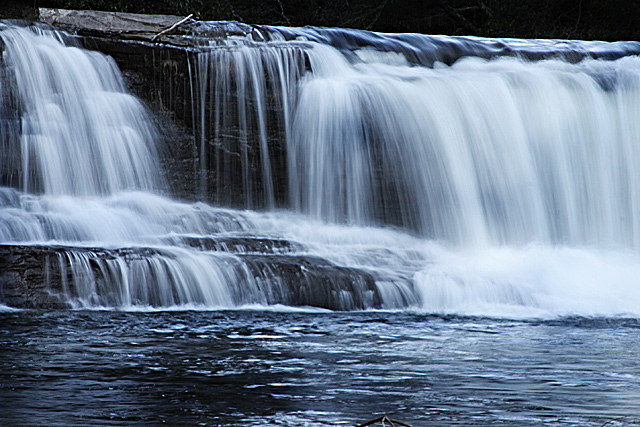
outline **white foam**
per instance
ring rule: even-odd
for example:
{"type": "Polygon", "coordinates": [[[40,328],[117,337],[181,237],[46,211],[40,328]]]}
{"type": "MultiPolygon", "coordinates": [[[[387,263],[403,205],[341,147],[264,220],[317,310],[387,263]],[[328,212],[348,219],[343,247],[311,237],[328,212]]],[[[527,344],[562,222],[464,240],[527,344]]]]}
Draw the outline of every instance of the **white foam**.
{"type": "Polygon", "coordinates": [[[521,248],[501,247],[454,251],[444,250],[435,253],[431,264],[416,273],[414,277],[416,287],[420,295],[422,310],[435,313],[448,313],[505,317],[550,317],[576,315],[583,316],[640,316],[640,257],[634,252],[594,249],[529,245],[521,248]]]}

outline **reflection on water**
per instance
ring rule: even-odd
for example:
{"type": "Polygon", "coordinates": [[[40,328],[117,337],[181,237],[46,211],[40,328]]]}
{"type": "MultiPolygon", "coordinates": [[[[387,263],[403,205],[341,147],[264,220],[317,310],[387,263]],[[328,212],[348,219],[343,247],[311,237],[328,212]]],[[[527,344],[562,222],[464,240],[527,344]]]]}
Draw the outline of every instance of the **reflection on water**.
{"type": "Polygon", "coordinates": [[[632,417],[640,412],[640,379],[636,356],[640,353],[639,320],[567,318],[548,321],[520,321],[383,312],[353,313],[270,311],[243,311],[205,312],[0,312],[0,425],[159,425],[272,425],[299,426],[352,425],[385,413],[415,425],[490,425],[527,426],[552,425],[599,426],[616,417],[632,417]]]}

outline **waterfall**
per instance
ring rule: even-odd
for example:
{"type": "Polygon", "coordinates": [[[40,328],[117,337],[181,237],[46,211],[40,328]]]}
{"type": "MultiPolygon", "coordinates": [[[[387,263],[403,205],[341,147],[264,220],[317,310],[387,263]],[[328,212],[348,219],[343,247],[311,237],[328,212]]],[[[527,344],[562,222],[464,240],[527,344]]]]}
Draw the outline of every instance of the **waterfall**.
{"type": "MultiPolygon", "coordinates": [[[[20,126],[5,131],[3,151],[6,158],[19,158],[21,162],[14,161],[15,173],[20,175],[19,186],[23,191],[62,195],[84,195],[109,194],[120,190],[151,189],[159,186],[154,142],[155,136],[147,113],[139,101],[126,92],[122,78],[114,61],[108,57],[63,44],[62,34],[48,29],[0,28],[5,47],[3,61],[10,72],[5,81],[12,79],[14,86],[3,84],[2,91],[15,90],[15,103],[20,112],[20,126]]],[[[8,166],[2,164],[3,173],[7,173],[8,166]]]]}
{"type": "Polygon", "coordinates": [[[501,40],[410,35],[390,35],[335,29],[260,27],[260,36],[237,37],[200,54],[195,76],[200,95],[197,101],[202,158],[213,152],[216,164],[201,159],[203,181],[206,174],[241,173],[245,207],[256,207],[256,188],[262,188],[265,208],[274,208],[274,182],[287,180],[289,208],[321,220],[356,225],[393,225],[435,239],[461,245],[495,245],[537,242],[638,248],[640,224],[633,214],[640,177],[634,170],[637,162],[639,77],[639,43],[501,40]],[[273,168],[273,152],[284,143],[286,150],[286,174],[273,168]],[[240,160],[230,168],[229,157],[206,146],[223,147],[240,160]],[[275,138],[266,139],[268,128],[276,131],[275,138]],[[269,97],[276,106],[266,105],[269,97]]]}
{"type": "Polygon", "coordinates": [[[239,206],[254,209],[257,201],[269,209],[276,207],[276,192],[273,169],[285,167],[273,141],[281,138],[288,141],[292,107],[295,101],[296,86],[304,70],[305,58],[301,48],[294,45],[266,46],[244,39],[228,41],[223,47],[213,45],[213,49],[197,54],[196,71],[192,83],[197,89],[195,102],[197,135],[200,147],[200,193],[203,198],[211,192],[214,200],[219,203],[233,203],[232,198],[240,198],[239,206]],[[242,184],[233,189],[236,194],[229,194],[228,185],[237,174],[242,184]],[[216,185],[210,189],[207,174],[216,185]],[[257,147],[253,148],[253,141],[258,141],[257,147]]]}
{"type": "Polygon", "coordinates": [[[289,156],[293,164],[292,195],[296,208],[320,218],[354,224],[391,223],[432,238],[463,244],[521,244],[532,241],[573,244],[590,244],[639,248],[640,224],[635,213],[640,200],[639,147],[640,59],[631,56],[614,61],[585,60],[575,64],[554,60],[531,63],[518,58],[483,59],[465,58],[450,66],[414,67],[402,64],[366,60],[350,64],[336,51],[318,46],[310,57],[314,74],[301,83],[289,156]]]}
{"type": "Polygon", "coordinates": [[[640,174],[635,166],[640,162],[640,43],[507,40],[383,34],[334,29],[257,27],[245,36],[229,36],[189,51],[195,137],[198,143],[199,181],[192,183],[203,201],[189,204],[167,197],[156,146],[157,134],[150,113],[126,88],[113,59],[78,47],[71,36],[46,28],[1,24],[0,33],[3,48],[0,75],[0,302],[30,307],[23,289],[44,289],[41,305],[62,303],[75,308],[112,307],[134,309],[177,307],[207,309],[284,305],[344,310],[402,309],[487,315],[528,316],[551,315],[639,315],[640,223],[635,214],[639,202],[640,174]]]}

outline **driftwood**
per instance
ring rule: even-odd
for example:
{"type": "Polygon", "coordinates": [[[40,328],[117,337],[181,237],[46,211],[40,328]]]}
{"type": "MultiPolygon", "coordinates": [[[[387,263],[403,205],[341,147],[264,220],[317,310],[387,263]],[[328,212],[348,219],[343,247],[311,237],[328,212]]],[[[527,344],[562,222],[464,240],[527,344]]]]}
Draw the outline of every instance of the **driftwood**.
{"type": "Polygon", "coordinates": [[[155,35],[152,39],[152,41],[154,41],[159,37],[170,32],[187,21],[193,17],[193,14],[191,14],[176,23],[175,23],[171,26],[155,35]]]}
{"type": "Polygon", "coordinates": [[[400,421],[388,418],[385,414],[383,416],[370,420],[362,424],[360,424],[356,427],[362,427],[371,426],[375,424],[380,423],[382,427],[386,427],[385,421],[387,424],[388,422],[390,427],[400,426],[407,427],[412,427],[411,425],[400,421]]]}

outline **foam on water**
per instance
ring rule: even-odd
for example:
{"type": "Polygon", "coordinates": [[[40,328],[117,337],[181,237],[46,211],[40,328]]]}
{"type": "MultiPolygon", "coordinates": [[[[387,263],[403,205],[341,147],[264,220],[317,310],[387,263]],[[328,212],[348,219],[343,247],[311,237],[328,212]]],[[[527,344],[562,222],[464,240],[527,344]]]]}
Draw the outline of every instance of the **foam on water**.
{"type": "Polygon", "coordinates": [[[0,211],[0,216],[3,220],[0,230],[0,240],[4,242],[17,243],[44,243],[97,245],[105,247],[114,247],[145,243],[158,244],[170,234],[212,235],[220,233],[243,232],[253,228],[243,212],[214,207],[200,203],[183,203],[150,193],[142,192],[124,192],[104,197],[38,196],[15,193],[17,203],[0,211]]]}
{"type": "Polygon", "coordinates": [[[0,305],[0,313],[15,312],[21,311],[22,310],[18,309],[1,304],[0,305]]]}
{"type": "Polygon", "coordinates": [[[434,313],[463,314],[517,318],[568,316],[619,317],[640,317],[640,287],[638,281],[640,270],[640,260],[635,252],[602,250],[594,248],[555,247],[532,244],[521,248],[501,247],[457,251],[441,250],[433,252],[432,264],[414,274],[414,281],[421,299],[421,310],[434,313]]]}
{"type": "Polygon", "coordinates": [[[635,250],[625,249],[618,250],[584,246],[567,246],[532,243],[520,246],[511,245],[462,247],[412,236],[397,230],[382,228],[348,226],[312,221],[300,216],[263,215],[251,214],[252,221],[261,228],[277,230],[285,237],[305,242],[314,253],[341,265],[350,265],[373,272],[380,282],[386,282],[389,289],[395,289],[388,283],[396,283],[396,292],[411,294],[409,309],[427,313],[473,315],[494,317],[519,318],[569,316],[640,317],[640,258],[635,250]]]}

